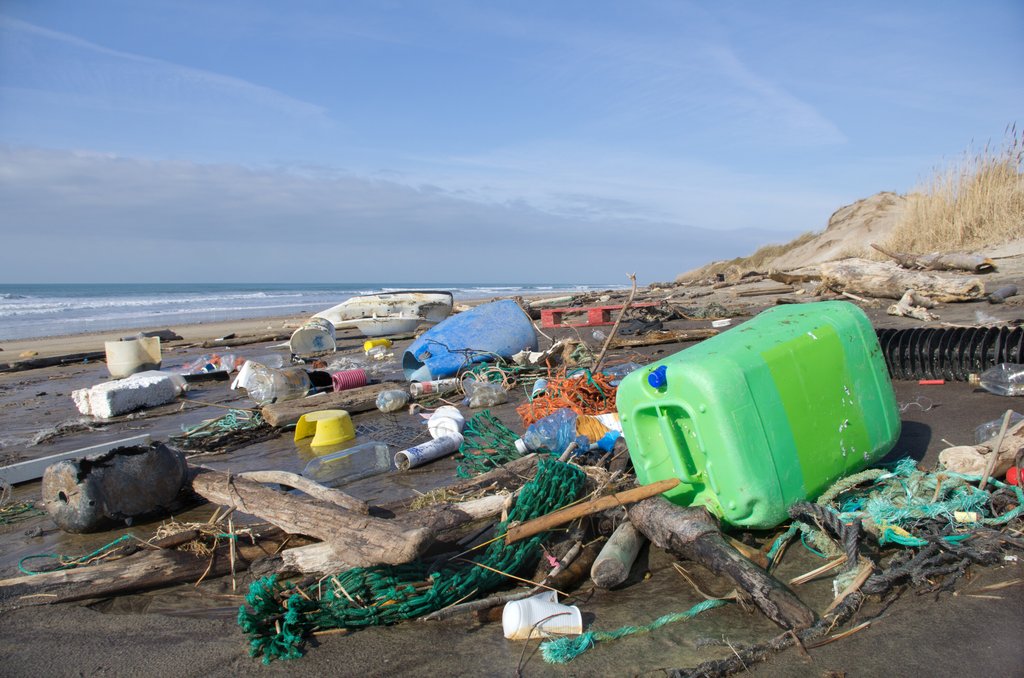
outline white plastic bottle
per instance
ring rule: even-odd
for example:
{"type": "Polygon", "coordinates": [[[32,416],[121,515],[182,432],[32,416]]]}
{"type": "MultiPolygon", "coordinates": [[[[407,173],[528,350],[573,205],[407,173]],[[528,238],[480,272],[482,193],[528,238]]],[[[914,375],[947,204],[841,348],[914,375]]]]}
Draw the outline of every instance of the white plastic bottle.
{"type": "Polygon", "coordinates": [[[1011,396],[1017,396],[1024,395],[1024,365],[1012,363],[1000,363],[990,368],[979,375],[975,374],[970,375],[969,382],[975,385],[979,385],[986,390],[998,395],[1011,396]]]}

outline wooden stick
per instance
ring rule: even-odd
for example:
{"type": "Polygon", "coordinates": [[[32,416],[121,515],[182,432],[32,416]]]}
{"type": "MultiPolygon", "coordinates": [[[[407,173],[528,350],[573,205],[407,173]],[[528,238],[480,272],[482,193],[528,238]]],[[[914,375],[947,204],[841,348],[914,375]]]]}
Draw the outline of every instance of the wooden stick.
{"type": "Polygon", "coordinates": [[[628,275],[632,285],[630,294],[619,313],[605,341],[604,345],[593,366],[592,371],[599,371],[601,365],[616,333],[626,312],[633,300],[637,290],[637,282],[635,272],[628,275]]]}
{"type": "Polygon", "coordinates": [[[236,557],[235,553],[236,549],[236,536],[233,527],[233,518],[229,517],[228,521],[229,547],[230,571],[231,577],[232,591],[237,591],[236,574],[236,557]]]}
{"type": "Polygon", "coordinates": [[[640,501],[660,494],[677,486],[680,482],[678,478],[671,478],[628,490],[556,511],[513,527],[506,532],[506,544],[511,544],[570,521],[604,510],[640,501]]]}
{"type": "Polygon", "coordinates": [[[873,563],[866,559],[862,559],[858,572],[855,578],[835,599],[826,609],[824,613],[826,615],[834,609],[848,596],[859,589],[873,572],[873,563]]]}
{"type": "Polygon", "coordinates": [[[1013,409],[1008,409],[1005,413],[997,439],[979,484],[979,489],[984,490],[987,484],[989,478],[993,471],[999,456],[999,452],[1009,424],[1010,418],[1013,412],[1013,409]]]}
{"type": "Polygon", "coordinates": [[[801,585],[837,568],[846,563],[846,556],[842,555],[836,559],[824,565],[802,575],[792,578],[788,583],[792,586],[801,585]]]}

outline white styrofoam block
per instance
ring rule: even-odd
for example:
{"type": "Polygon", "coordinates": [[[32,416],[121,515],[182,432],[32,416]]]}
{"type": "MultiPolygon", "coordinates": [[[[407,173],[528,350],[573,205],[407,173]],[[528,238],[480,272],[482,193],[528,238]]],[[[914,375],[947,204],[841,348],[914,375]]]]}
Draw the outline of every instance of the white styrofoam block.
{"type": "Polygon", "coordinates": [[[72,391],[72,397],[78,410],[83,414],[101,418],[108,418],[142,408],[158,406],[173,401],[181,391],[170,375],[150,371],[133,375],[123,379],[99,384],[87,389],[72,391]]]}

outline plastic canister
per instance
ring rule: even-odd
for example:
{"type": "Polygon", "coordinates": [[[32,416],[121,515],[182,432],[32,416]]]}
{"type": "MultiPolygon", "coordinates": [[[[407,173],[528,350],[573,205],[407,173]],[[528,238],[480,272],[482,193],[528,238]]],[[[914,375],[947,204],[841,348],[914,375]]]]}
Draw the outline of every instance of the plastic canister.
{"type": "Polygon", "coordinates": [[[815,499],[834,482],[879,460],[893,447],[900,433],[900,419],[893,389],[875,332],[862,310],[847,302],[821,302],[772,308],[741,325],[626,376],[617,392],[617,409],[639,482],[645,484],[668,478],[680,478],[680,484],[664,495],[679,505],[703,505],[729,525],[768,529],[787,519],[787,508],[798,501],[815,499]]]}
{"type": "Polygon", "coordinates": [[[319,317],[312,317],[303,323],[292,335],[289,342],[290,350],[294,355],[303,356],[327,352],[332,352],[336,350],[336,341],[335,326],[329,320],[319,317]]]}
{"type": "Polygon", "coordinates": [[[367,339],[363,345],[364,352],[369,352],[376,347],[382,347],[385,349],[389,348],[393,346],[393,340],[386,338],[367,339]]]}
{"type": "Polygon", "coordinates": [[[122,378],[138,372],[150,370],[158,370],[162,364],[160,337],[140,337],[128,340],[105,342],[106,365],[112,378],[122,378]]]}

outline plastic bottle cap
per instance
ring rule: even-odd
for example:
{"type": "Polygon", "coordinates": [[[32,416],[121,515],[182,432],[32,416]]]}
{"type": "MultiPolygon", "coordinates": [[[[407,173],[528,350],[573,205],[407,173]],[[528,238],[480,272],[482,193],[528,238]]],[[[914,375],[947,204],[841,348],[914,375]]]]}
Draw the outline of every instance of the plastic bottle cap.
{"type": "Polygon", "coordinates": [[[648,382],[651,387],[658,389],[663,388],[667,383],[667,366],[662,365],[653,371],[648,375],[648,382]]]}
{"type": "Polygon", "coordinates": [[[516,449],[520,454],[525,455],[529,453],[529,450],[523,440],[520,438],[514,441],[514,445],[516,449]]]}

